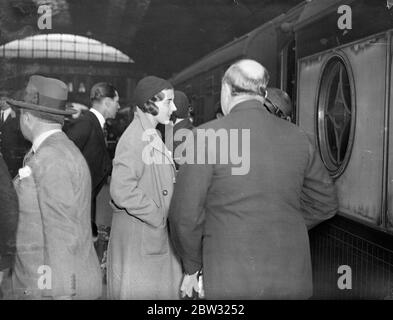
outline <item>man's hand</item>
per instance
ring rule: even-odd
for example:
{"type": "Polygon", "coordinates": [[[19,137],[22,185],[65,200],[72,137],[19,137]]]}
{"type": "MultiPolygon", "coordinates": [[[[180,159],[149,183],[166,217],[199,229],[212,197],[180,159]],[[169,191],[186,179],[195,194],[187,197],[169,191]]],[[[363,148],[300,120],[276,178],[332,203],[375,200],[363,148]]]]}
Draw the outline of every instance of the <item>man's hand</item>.
{"type": "Polygon", "coordinates": [[[199,297],[199,298],[203,298],[204,294],[201,276],[198,280],[198,276],[199,272],[197,270],[197,272],[191,275],[185,274],[183,280],[180,290],[181,290],[181,294],[182,298],[186,297],[192,298],[193,296],[193,291],[197,292],[199,297]]]}
{"type": "Polygon", "coordinates": [[[206,298],[205,297],[204,291],[203,280],[203,276],[201,275],[200,274],[198,284],[199,288],[198,295],[200,299],[206,298]]]}
{"type": "Polygon", "coordinates": [[[199,292],[198,281],[198,270],[197,272],[191,275],[185,274],[184,275],[182,284],[180,289],[182,298],[186,297],[187,296],[191,298],[193,297],[193,290],[196,290],[194,291],[199,292]]]}

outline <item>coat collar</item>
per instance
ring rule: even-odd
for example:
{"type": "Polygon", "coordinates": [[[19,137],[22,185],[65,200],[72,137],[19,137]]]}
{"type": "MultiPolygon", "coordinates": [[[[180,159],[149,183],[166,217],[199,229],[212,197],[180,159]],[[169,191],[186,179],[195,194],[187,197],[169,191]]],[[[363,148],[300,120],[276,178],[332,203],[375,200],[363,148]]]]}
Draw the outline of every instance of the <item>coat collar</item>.
{"type": "Polygon", "coordinates": [[[34,156],[33,157],[38,154],[41,149],[45,146],[49,144],[60,144],[64,143],[62,142],[57,141],[63,139],[66,137],[63,131],[61,130],[51,130],[50,135],[49,132],[48,132],[45,137],[40,143],[37,147],[36,149],[31,148],[29,152],[33,150],[34,154],[33,152],[34,156]]]}
{"type": "Polygon", "coordinates": [[[101,128],[103,129],[106,121],[103,115],[98,111],[92,107],[89,111],[94,114],[97,118],[99,122],[101,128]]]}
{"type": "Polygon", "coordinates": [[[193,126],[189,118],[185,118],[187,119],[181,119],[183,120],[175,124],[173,128],[174,128],[174,132],[175,131],[181,128],[192,128],[193,126]]]}
{"type": "Polygon", "coordinates": [[[32,146],[32,148],[33,152],[37,152],[38,149],[42,143],[52,135],[56,133],[61,132],[61,129],[52,129],[54,130],[50,130],[43,133],[34,139],[32,146]]]}
{"type": "Polygon", "coordinates": [[[135,118],[139,120],[142,127],[143,131],[147,133],[150,138],[149,146],[150,145],[154,149],[161,153],[170,161],[171,165],[175,168],[175,164],[174,164],[172,156],[160,137],[157,132],[153,125],[150,121],[146,116],[144,112],[142,111],[137,107],[136,109],[136,113],[135,118]]]}
{"type": "Polygon", "coordinates": [[[230,113],[234,113],[237,112],[247,109],[255,109],[267,111],[263,105],[262,102],[256,99],[251,99],[249,100],[243,101],[235,105],[230,111],[230,113]]]}
{"type": "Polygon", "coordinates": [[[103,128],[101,126],[100,122],[98,118],[94,113],[89,110],[84,113],[85,117],[87,117],[93,123],[97,130],[98,128],[100,132],[103,132],[103,128]]]}
{"type": "Polygon", "coordinates": [[[88,111],[83,114],[88,118],[95,128],[97,133],[100,137],[99,139],[102,147],[106,149],[106,144],[105,139],[104,132],[103,128],[102,128],[99,120],[95,114],[92,112],[88,111]]]}
{"type": "Polygon", "coordinates": [[[12,121],[12,119],[15,119],[16,117],[16,113],[11,107],[9,112],[8,110],[9,113],[6,119],[0,126],[1,128],[6,124],[12,121]]]}

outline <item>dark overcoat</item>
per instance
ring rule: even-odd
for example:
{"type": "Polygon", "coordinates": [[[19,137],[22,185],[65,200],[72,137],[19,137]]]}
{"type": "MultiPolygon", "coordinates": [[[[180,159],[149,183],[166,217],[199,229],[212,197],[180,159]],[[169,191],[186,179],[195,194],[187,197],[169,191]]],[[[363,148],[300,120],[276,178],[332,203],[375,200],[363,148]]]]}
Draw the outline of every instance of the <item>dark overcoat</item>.
{"type": "MultiPolygon", "coordinates": [[[[298,127],[268,113],[257,100],[249,100],[236,105],[227,116],[200,126],[196,130],[205,129],[221,130],[222,137],[227,132],[230,141],[220,145],[206,143],[204,149],[206,155],[214,155],[219,159],[227,151],[229,161],[225,164],[225,156],[219,163],[185,164],[180,167],[169,214],[171,237],[187,273],[194,273],[203,266],[205,291],[207,299],[276,299],[309,298],[312,293],[312,273],[307,225],[330,218],[337,211],[337,198],[335,186],[308,138],[298,127]]],[[[200,143],[194,153],[199,154],[202,148],[200,143]]],[[[187,143],[187,147],[196,143],[194,139],[187,143]]]]}
{"type": "Polygon", "coordinates": [[[65,131],[67,135],[76,145],[82,153],[86,160],[90,170],[92,185],[92,215],[95,216],[96,197],[99,193],[112,169],[112,163],[106,145],[104,134],[97,117],[92,112],[88,111],[83,113],[82,113],[80,117],[70,122],[65,131]]]}
{"type": "Polygon", "coordinates": [[[18,199],[14,188],[6,165],[1,155],[0,156],[0,271],[12,267],[13,259],[15,254],[16,234],[18,219],[18,199]]]}
{"type": "Polygon", "coordinates": [[[9,115],[4,123],[0,124],[0,150],[6,163],[12,179],[17,173],[19,168],[22,166],[23,158],[26,153],[31,146],[30,142],[25,139],[22,134],[20,128],[19,120],[21,115],[12,110],[10,115],[9,115]]]}

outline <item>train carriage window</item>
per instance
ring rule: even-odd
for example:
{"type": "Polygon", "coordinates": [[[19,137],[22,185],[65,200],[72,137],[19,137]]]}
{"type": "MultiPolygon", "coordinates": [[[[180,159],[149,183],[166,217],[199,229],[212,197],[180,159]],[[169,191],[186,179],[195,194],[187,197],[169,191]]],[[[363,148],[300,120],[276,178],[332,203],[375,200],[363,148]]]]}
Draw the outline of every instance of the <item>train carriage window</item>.
{"type": "Polygon", "coordinates": [[[334,56],[326,64],[322,75],[318,100],[318,117],[317,121],[318,131],[318,141],[322,159],[330,174],[334,177],[338,177],[344,171],[350,157],[354,133],[355,117],[355,112],[353,94],[353,82],[350,78],[349,67],[340,56],[334,56]]]}

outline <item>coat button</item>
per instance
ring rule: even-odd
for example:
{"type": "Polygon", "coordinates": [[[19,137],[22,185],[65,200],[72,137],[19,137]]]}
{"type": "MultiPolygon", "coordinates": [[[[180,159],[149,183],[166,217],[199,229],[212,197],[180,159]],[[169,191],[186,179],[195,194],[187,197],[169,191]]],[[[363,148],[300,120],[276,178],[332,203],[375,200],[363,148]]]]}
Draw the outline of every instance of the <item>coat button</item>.
{"type": "Polygon", "coordinates": [[[167,196],[168,195],[168,191],[167,190],[163,190],[163,192],[162,192],[164,196],[167,196]]]}

